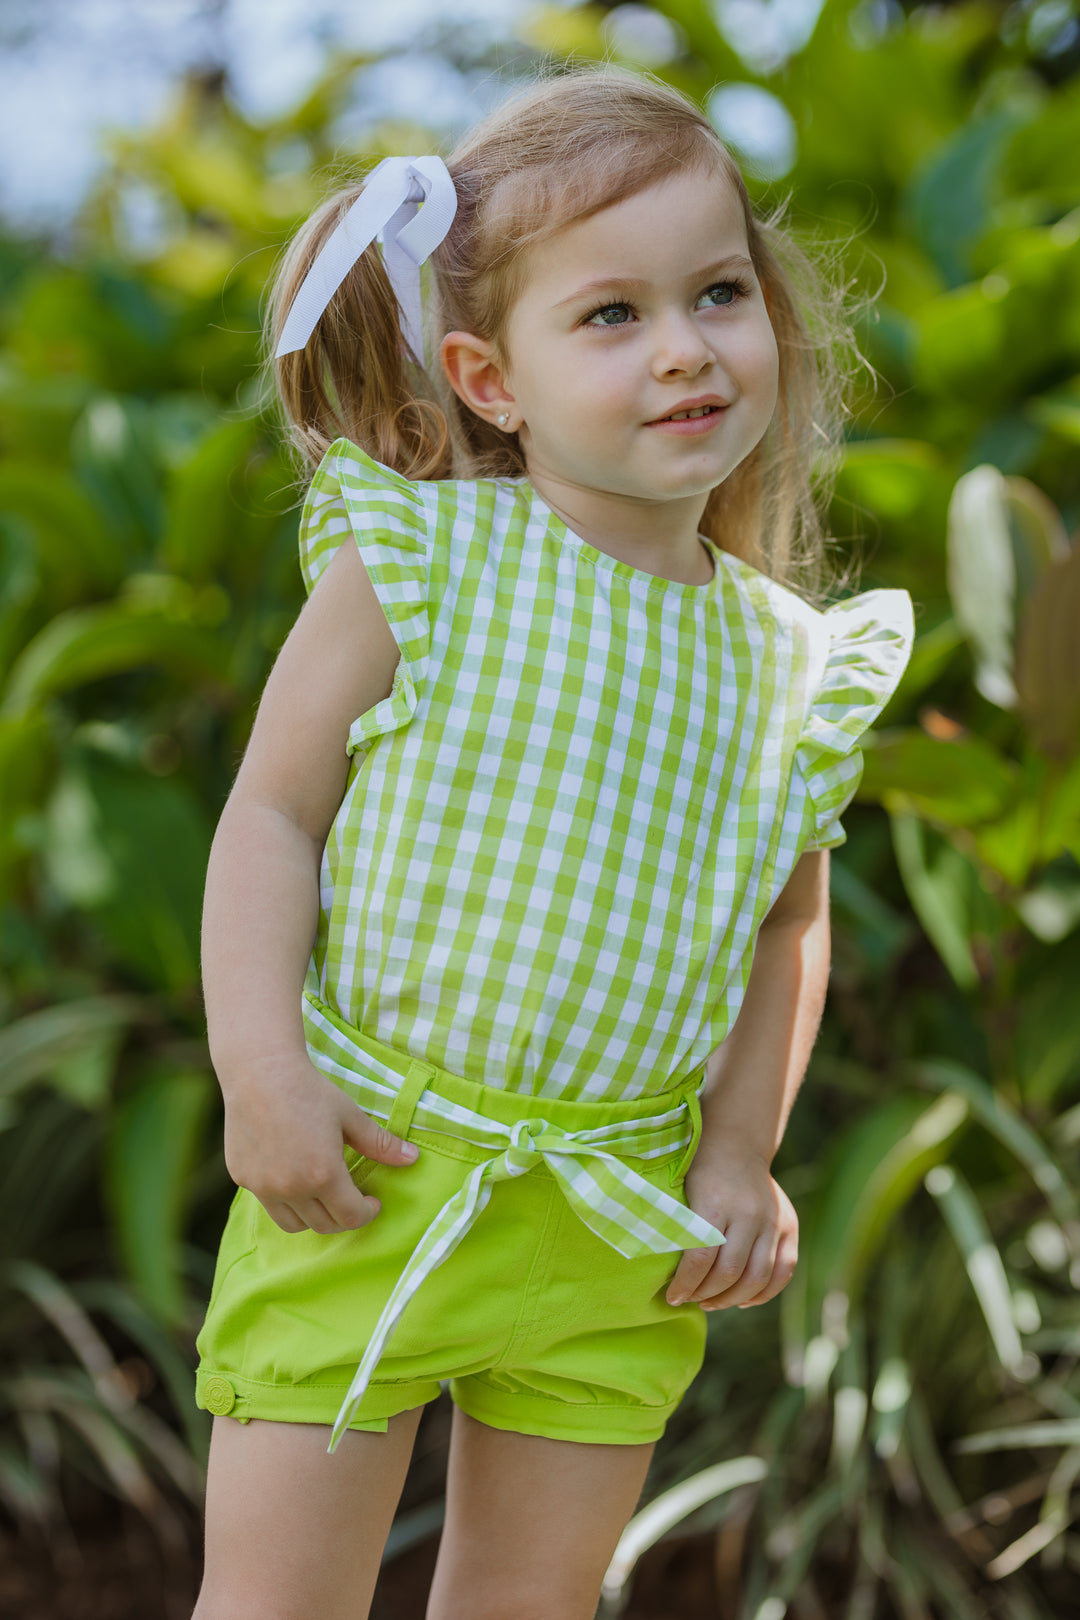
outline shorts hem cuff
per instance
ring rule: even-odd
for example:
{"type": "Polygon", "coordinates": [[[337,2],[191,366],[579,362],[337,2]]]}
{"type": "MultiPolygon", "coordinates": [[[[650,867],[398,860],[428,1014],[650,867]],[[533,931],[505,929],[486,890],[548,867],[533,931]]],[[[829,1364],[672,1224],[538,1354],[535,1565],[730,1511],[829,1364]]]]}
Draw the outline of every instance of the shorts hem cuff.
{"type": "MultiPolygon", "coordinates": [[[[254,1418],[288,1422],[320,1423],[332,1428],[349,1385],[296,1385],[264,1383],[209,1368],[199,1368],[196,1373],[195,1405],[215,1415],[230,1416],[243,1423],[254,1418]]],[[[407,1410],[426,1404],[439,1396],[441,1385],[436,1381],[416,1380],[370,1387],[349,1427],[364,1432],[386,1432],[388,1420],[407,1410]]]]}
{"type": "Polygon", "coordinates": [[[450,1381],[449,1391],[453,1403],[467,1415],[492,1428],[545,1438],[590,1443],[628,1445],[651,1443],[660,1439],[674,1409],[634,1411],[630,1408],[577,1406],[547,1397],[499,1393],[478,1383],[475,1377],[467,1380],[463,1388],[456,1379],[450,1381]]]}

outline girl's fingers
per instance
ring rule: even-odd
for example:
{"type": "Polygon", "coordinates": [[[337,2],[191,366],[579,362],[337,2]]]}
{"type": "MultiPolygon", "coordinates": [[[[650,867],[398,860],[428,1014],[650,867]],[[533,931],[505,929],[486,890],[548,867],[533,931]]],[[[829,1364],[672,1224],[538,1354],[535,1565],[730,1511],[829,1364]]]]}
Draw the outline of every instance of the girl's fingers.
{"type": "Polygon", "coordinates": [[[341,1174],[328,1194],[324,1194],[320,1203],[335,1224],[329,1229],[333,1231],[357,1230],[369,1224],[379,1213],[382,1206],[376,1197],[362,1193],[343,1164],[341,1174]]]}
{"type": "Polygon", "coordinates": [[[415,1144],[402,1140],[355,1105],[348,1106],[341,1122],[345,1141],[364,1157],[391,1166],[400,1166],[413,1163],[419,1157],[419,1150],[415,1144]]]}
{"type": "Polygon", "coordinates": [[[754,1244],[744,1270],[733,1285],[712,1287],[713,1278],[707,1279],[706,1285],[700,1292],[703,1309],[712,1310],[763,1303],[780,1291],[789,1279],[794,1268],[794,1260],[788,1267],[786,1260],[787,1251],[782,1237],[774,1242],[761,1238],[754,1244]]]}
{"type": "MultiPolygon", "coordinates": [[[[736,1221],[727,1228],[727,1243],[715,1253],[715,1261],[709,1271],[700,1281],[692,1296],[697,1303],[703,1304],[717,1295],[738,1286],[745,1273],[755,1247],[755,1229],[743,1229],[736,1221]]],[[[763,1278],[755,1284],[754,1293],[761,1285],[763,1278]]]]}
{"type": "Polygon", "coordinates": [[[771,1275],[772,1265],[770,1254],[772,1245],[767,1237],[759,1236],[755,1241],[752,1234],[742,1245],[742,1263],[739,1267],[716,1265],[698,1289],[696,1297],[704,1309],[711,1309],[736,1304],[757,1294],[765,1285],[771,1275]]]}
{"type": "Polygon", "coordinates": [[[361,1228],[372,1221],[382,1207],[377,1200],[361,1193],[345,1172],[346,1188],[337,1187],[320,1198],[313,1198],[294,1203],[292,1209],[312,1231],[325,1235],[330,1235],[361,1228]]]}
{"type": "Polygon", "coordinates": [[[311,1198],[292,1205],[294,1212],[301,1218],[308,1229],[320,1234],[327,1235],[340,1230],[338,1223],[334,1220],[325,1204],[319,1199],[311,1198]]]}
{"type": "Polygon", "coordinates": [[[665,1295],[669,1304],[675,1306],[683,1304],[694,1295],[703,1279],[709,1274],[718,1253],[722,1253],[725,1246],[685,1250],[665,1295]]]}
{"type": "Polygon", "coordinates": [[[295,1233],[306,1229],[306,1223],[300,1218],[289,1204],[274,1200],[267,1200],[259,1199],[270,1218],[283,1230],[290,1233],[295,1233]]]}
{"type": "Polygon", "coordinates": [[[785,1234],[779,1245],[771,1276],[764,1289],[750,1299],[739,1302],[741,1306],[753,1306],[763,1304],[780,1293],[790,1280],[796,1268],[798,1254],[797,1237],[785,1234]]]}
{"type": "Polygon", "coordinates": [[[327,1235],[358,1229],[370,1223],[380,1211],[381,1205],[377,1199],[363,1195],[346,1174],[346,1189],[335,1189],[334,1194],[321,1198],[296,1199],[292,1201],[260,1200],[273,1221],[286,1233],[297,1233],[308,1230],[327,1235]]]}

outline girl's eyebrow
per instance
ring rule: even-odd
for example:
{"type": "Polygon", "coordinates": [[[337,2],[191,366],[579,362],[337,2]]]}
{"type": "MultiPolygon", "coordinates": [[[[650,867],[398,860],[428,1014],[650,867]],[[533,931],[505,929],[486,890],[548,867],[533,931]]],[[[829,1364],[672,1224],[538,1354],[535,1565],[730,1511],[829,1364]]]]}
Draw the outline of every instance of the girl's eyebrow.
{"type": "MultiPolygon", "coordinates": [[[[593,279],[583,284],[567,297],[557,302],[553,307],[561,308],[599,294],[616,291],[629,292],[648,287],[649,281],[640,278],[613,275],[593,279]]],[[[689,273],[685,279],[688,284],[697,284],[724,273],[739,272],[746,274],[754,274],[754,265],[747,256],[733,253],[700,270],[689,273]]]]}

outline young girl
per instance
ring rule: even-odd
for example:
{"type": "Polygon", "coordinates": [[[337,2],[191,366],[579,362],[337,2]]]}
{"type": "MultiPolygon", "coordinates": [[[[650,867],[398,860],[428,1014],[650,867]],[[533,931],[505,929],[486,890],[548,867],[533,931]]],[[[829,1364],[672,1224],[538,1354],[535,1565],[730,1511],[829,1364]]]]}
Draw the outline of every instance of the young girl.
{"type": "Polygon", "coordinates": [[[278,289],[274,334],[282,399],[314,472],[300,527],[308,601],[277,660],[213,847],[205,903],[205,983],[211,1050],[226,1102],[225,1152],[236,1193],[199,1344],[198,1400],[213,1413],[201,1620],[357,1620],[366,1615],[422,1407],[448,1382],[455,1409],[444,1529],[429,1620],[590,1620],[607,1563],[640,1491],[653,1446],[702,1361],[706,1311],[766,1303],[789,1282],[796,1260],[796,1215],[769,1171],[816,1032],[828,973],[828,857],[861,771],[860,737],[898,683],[913,639],[908,593],[875,589],[821,611],[803,593],[816,554],[810,464],[829,443],[829,357],[807,268],[777,229],[754,219],[738,170],[703,115],[670,88],[604,70],[546,81],[487,120],[449,158],[393,159],[321,208],[294,246],[278,289]],[[441,363],[423,371],[418,264],[431,254],[428,323],[441,363]]]}

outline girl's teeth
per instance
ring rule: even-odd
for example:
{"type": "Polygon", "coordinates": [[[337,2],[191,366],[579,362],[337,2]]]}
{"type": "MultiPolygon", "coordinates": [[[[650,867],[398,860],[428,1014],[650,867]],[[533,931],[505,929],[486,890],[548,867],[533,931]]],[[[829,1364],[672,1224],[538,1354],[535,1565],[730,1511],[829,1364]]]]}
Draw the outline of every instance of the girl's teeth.
{"type": "Polygon", "coordinates": [[[680,420],[697,418],[712,413],[715,407],[709,406],[696,408],[689,411],[674,413],[669,417],[669,420],[680,420]]]}

